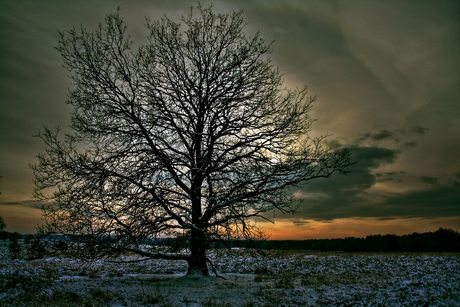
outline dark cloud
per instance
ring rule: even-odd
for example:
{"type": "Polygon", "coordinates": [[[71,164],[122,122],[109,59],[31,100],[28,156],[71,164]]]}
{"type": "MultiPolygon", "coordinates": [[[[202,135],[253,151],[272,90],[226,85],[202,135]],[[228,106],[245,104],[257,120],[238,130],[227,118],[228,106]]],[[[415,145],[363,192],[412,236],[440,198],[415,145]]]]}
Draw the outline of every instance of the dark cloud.
{"type": "Polygon", "coordinates": [[[370,136],[375,141],[383,140],[389,138],[390,138],[394,136],[394,133],[390,131],[386,130],[382,130],[378,133],[370,136]]]}
{"type": "Polygon", "coordinates": [[[408,141],[410,142],[405,142],[403,146],[405,148],[412,148],[416,146],[417,144],[417,142],[415,141],[408,141]]]}
{"type": "Polygon", "coordinates": [[[395,138],[396,134],[397,133],[384,129],[376,133],[367,133],[363,135],[360,139],[362,141],[364,141],[370,139],[374,141],[381,141],[387,139],[393,139],[397,140],[399,139],[395,138]]]}
{"type": "Polygon", "coordinates": [[[303,220],[309,220],[328,221],[341,218],[369,217],[383,219],[389,219],[405,217],[448,217],[460,215],[460,183],[459,176],[453,176],[450,181],[442,183],[437,177],[421,176],[417,181],[429,185],[419,189],[400,192],[387,193],[379,197],[373,196],[366,191],[377,183],[393,182],[397,184],[401,183],[408,173],[403,171],[387,172],[374,172],[377,168],[393,163],[401,152],[377,147],[353,147],[354,159],[359,162],[353,167],[351,174],[346,176],[340,175],[333,176],[329,179],[313,182],[303,187],[297,195],[304,197],[296,217],[299,223],[303,220]]]}
{"type": "MultiPolygon", "coordinates": [[[[336,175],[326,179],[321,179],[311,182],[298,191],[298,195],[305,198],[300,207],[299,212],[296,216],[301,219],[331,220],[337,218],[354,216],[357,203],[362,203],[361,197],[363,192],[379,181],[379,176],[372,172],[380,166],[394,162],[400,151],[376,147],[352,147],[353,160],[357,162],[352,168],[352,173],[346,176],[342,175],[336,175]]],[[[392,177],[395,178],[397,174],[393,174],[392,177]]]]}
{"type": "Polygon", "coordinates": [[[417,217],[428,218],[445,217],[460,216],[460,181],[452,181],[448,183],[441,184],[436,180],[429,178],[431,187],[426,189],[413,191],[399,195],[395,195],[387,198],[384,202],[375,205],[370,213],[374,216],[387,217],[387,218],[396,217],[417,217]]]}
{"type": "Polygon", "coordinates": [[[423,134],[421,135],[426,134],[424,133],[430,129],[425,128],[421,126],[416,126],[410,131],[413,132],[415,134],[423,134]]]}
{"type": "Polygon", "coordinates": [[[381,165],[390,163],[394,162],[397,156],[401,152],[398,150],[393,150],[385,148],[372,146],[368,147],[352,147],[350,148],[353,154],[353,160],[357,161],[357,165],[353,170],[353,172],[363,173],[365,169],[367,172],[368,170],[376,168],[381,165]]]}
{"type": "Polygon", "coordinates": [[[401,182],[400,174],[401,175],[405,174],[405,172],[404,171],[400,171],[398,172],[391,172],[379,173],[375,173],[375,176],[378,182],[383,182],[394,181],[401,182]]]}
{"type": "Polygon", "coordinates": [[[439,183],[439,179],[435,177],[425,176],[421,176],[421,180],[424,184],[425,183],[433,185],[437,185],[439,183]]]}
{"type": "Polygon", "coordinates": [[[5,201],[7,202],[2,202],[1,205],[3,205],[11,207],[17,207],[36,208],[41,208],[41,204],[36,201],[30,200],[25,200],[23,201],[15,201],[11,202],[5,201]]]}
{"type": "Polygon", "coordinates": [[[298,226],[302,226],[310,224],[310,222],[303,220],[295,219],[292,221],[294,225],[298,226]]]}
{"type": "MultiPolygon", "coordinates": [[[[368,141],[380,142],[381,141],[391,140],[397,143],[400,142],[401,138],[406,136],[406,133],[404,129],[397,129],[393,131],[386,129],[382,129],[377,132],[373,133],[369,132],[362,135],[357,139],[357,142],[360,143],[368,141]]],[[[412,133],[417,134],[424,135],[429,129],[419,126],[417,126],[410,130],[412,133]]],[[[412,148],[416,146],[418,142],[410,140],[412,141],[407,141],[403,143],[403,148],[412,148]]]]}

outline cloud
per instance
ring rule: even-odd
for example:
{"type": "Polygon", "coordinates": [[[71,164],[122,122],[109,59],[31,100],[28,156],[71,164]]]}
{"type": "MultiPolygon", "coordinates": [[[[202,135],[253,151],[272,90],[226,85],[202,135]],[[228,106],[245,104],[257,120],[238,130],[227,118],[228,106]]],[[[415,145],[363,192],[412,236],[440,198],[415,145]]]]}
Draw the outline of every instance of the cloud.
{"type": "Polygon", "coordinates": [[[399,175],[404,174],[406,173],[403,171],[398,171],[400,172],[392,171],[394,172],[375,173],[375,176],[378,182],[398,181],[402,181],[401,180],[399,177],[399,175]]]}
{"type": "Polygon", "coordinates": [[[422,176],[421,178],[422,182],[433,185],[437,185],[439,183],[439,179],[435,177],[426,176],[422,176]]]}
{"type": "MultiPolygon", "coordinates": [[[[406,135],[406,130],[402,129],[397,129],[392,131],[388,129],[380,129],[379,131],[374,133],[370,132],[361,135],[357,140],[358,144],[368,141],[378,142],[387,141],[391,140],[397,143],[401,141],[401,138],[408,137],[410,136],[406,135]]],[[[429,129],[421,126],[416,126],[409,131],[420,136],[424,135],[429,129]]],[[[403,148],[412,148],[418,145],[416,141],[411,140],[403,143],[403,148]]]]}
{"type": "Polygon", "coordinates": [[[417,142],[415,141],[408,141],[410,142],[405,142],[403,146],[405,148],[412,148],[416,146],[417,144],[417,142]]]}
{"type": "Polygon", "coordinates": [[[373,140],[374,141],[381,141],[387,139],[393,139],[397,140],[399,139],[395,138],[396,134],[397,133],[384,129],[382,130],[381,130],[377,133],[367,133],[363,135],[360,139],[362,141],[369,139],[373,140]]]}
{"type": "Polygon", "coordinates": [[[400,152],[399,150],[393,150],[385,148],[371,146],[369,147],[353,147],[351,148],[353,155],[354,160],[358,161],[358,166],[357,170],[362,173],[365,168],[367,170],[375,168],[383,164],[393,163],[400,152]]]}
{"type": "Polygon", "coordinates": [[[368,218],[387,219],[417,217],[427,218],[460,216],[460,176],[456,175],[450,177],[450,179],[441,181],[437,177],[427,176],[416,177],[403,171],[379,172],[375,170],[382,169],[396,161],[401,151],[378,147],[361,147],[357,146],[352,148],[354,160],[358,162],[352,169],[352,173],[347,176],[336,175],[324,180],[313,181],[300,189],[297,193],[302,199],[299,211],[294,218],[285,216],[283,218],[287,219],[291,218],[296,223],[301,223],[305,220],[326,221],[347,218],[368,218]],[[413,184],[418,183],[417,187],[399,191],[392,186],[404,186],[406,180],[413,184]],[[391,187],[380,191],[375,188],[382,185],[391,187]],[[320,195],[323,197],[314,197],[320,195]]]}
{"type": "Polygon", "coordinates": [[[35,208],[37,209],[41,207],[41,205],[39,202],[31,200],[26,200],[22,201],[5,201],[0,204],[3,205],[10,207],[20,207],[31,208],[35,208]]]}
{"type": "Polygon", "coordinates": [[[388,130],[381,130],[379,133],[372,135],[371,136],[372,139],[376,141],[377,141],[393,137],[394,135],[394,133],[388,130]]]}
{"type": "Polygon", "coordinates": [[[387,218],[394,217],[419,217],[428,218],[443,217],[460,216],[460,181],[452,181],[447,183],[441,184],[434,178],[424,178],[425,182],[431,185],[427,188],[389,197],[383,202],[374,207],[374,213],[375,215],[387,218]]]}
{"type": "Polygon", "coordinates": [[[429,129],[419,126],[415,126],[411,131],[412,132],[415,134],[423,134],[421,135],[425,134],[425,132],[429,130],[429,129]]]}
{"type": "Polygon", "coordinates": [[[328,220],[355,215],[356,204],[362,203],[361,195],[368,189],[378,182],[379,178],[372,172],[380,166],[394,162],[400,151],[377,147],[352,147],[353,160],[358,162],[352,168],[351,174],[346,176],[342,175],[336,175],[326,179],[319,179],[311,182],[297,191],[297,195],[303,196],[299,211],[296,215],[296,218],[305,219],[328,220]],[[323,195],[323,197],[313,197],[318,195],[323,195]]]}

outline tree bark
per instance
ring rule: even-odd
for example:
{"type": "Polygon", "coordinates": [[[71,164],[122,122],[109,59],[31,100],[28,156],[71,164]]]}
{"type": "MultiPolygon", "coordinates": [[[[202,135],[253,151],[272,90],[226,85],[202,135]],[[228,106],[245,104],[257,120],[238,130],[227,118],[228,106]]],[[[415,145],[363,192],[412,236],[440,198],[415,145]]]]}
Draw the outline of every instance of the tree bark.
{"type": "Polygon", "coordinates": [[[189,275],[193,274],[197,274],[205,276],[209,276],[209,273],[207,265],[206,248],[206,241],[205,234],[202,230],[198,229],[192,229],[191,234],[191,252],[190,257],[188,260],[188,270],[187,274],[189,275]]]}

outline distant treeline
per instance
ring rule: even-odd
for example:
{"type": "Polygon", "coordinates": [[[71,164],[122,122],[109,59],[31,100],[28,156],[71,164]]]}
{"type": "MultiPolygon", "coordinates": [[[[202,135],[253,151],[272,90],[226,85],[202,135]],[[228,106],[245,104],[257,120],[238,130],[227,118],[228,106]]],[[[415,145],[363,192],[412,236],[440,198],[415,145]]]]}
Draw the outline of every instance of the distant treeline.
{"type": "MultiPolygon", "coordinates": [[[[324,251],[365,252],[460,252],[460,233],[451,229],[440,228],[434,232],[419,233],[415,232],[407,235],[399,236],[393,234],[381,235],[373,235],[362,238],[349,237],[341,239],[321,239],[299,240],[276,240],[256,241],[234,240],[220,240],[210,242],[210,248],[257,248],[267,250],[301,250],[324,251]]],[[[184,242],[185,238],[146,239],[144,244],[169,246],[181,249],[185,247],[184,242]]],[[[23,235],[2,231],[0,234],[0,240],[24,239],[27,241],[34,239],[37,235],[23,235]]],[[[57,241],[67,241],[66,237],[60,236],[51,236],[57,241]]]]}
{"type": "Polygon", "coordinates": [[[14,232],[0,231],[0,240],[2,240],[23,239],[24,237],[24,236],[16,232],[14,232]]]}
{"type": "MultiPolygon", "coordinates": [[[[270,240],[259,243],[261,248],[269,250],[304,250],[327,251],[364,252],[460,252],[460,232],[450,229],[439,228],[436,232],[417,233],[415,232],[411,234],[400,236],[391,234],[383,235],[373,235],[362,238],[349,237],[342,239],[321,239],[299,240],[270,240]]],[[[237,244],[237,241],[227,243],[233,244],[237,244]]],[[[245,243],[239,242],[243,245],[245,243]]]]}

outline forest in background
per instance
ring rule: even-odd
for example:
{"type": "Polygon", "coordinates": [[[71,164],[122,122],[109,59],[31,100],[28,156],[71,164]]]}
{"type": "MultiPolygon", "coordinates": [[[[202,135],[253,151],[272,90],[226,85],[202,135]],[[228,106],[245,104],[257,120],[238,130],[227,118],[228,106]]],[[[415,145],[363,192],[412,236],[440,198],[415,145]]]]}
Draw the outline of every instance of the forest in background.
{"type": "MultiPolygon", "coordinates": [[[[436,232],[415,233],[400,236],[392,234],[380,235],[371,235],[364,238],[346,237],[348,238],[326,239],[292,240],[265,240],[261,241],[241,240],[225,240],[215,241],[211,243],[211,249],[216,248],[256,248],[264,250],[300,250],[323,251],[364,252],[460,252],[460,232],[451,229],[439,228],[436,232]]],[[[183,247],[184,238],[163,238],[165,239],[150,240],[145,243],[159,245],[175,246],[179,249],[183,247]]],[[[12,233],[4,231],[0,233],[0,240],[6,240],[15,241],[19,239],[25,239],[25,243],[37,237],[34,235],[22,235],[16,232],[12,233]]],[[[63,241],[62,237],[57,241],[63,241]]]]}
{"type": "MultiPolygon", "coordinates": [[[[269,240],[257,243],[262,249],[271,250],[301,250],[324,251],[364,252],[460,252],[460,233],[451,229],[439,228],[436,232],[415,233],[400,236],[392,234],[380,235],[371,235],[364,238],[359,238],[351,237],[335,239],[320,239],[298,240],[269,240]]],[[[232,247],[244,247],[249,242],[239,241],[226,242],[232,247]]]]}

